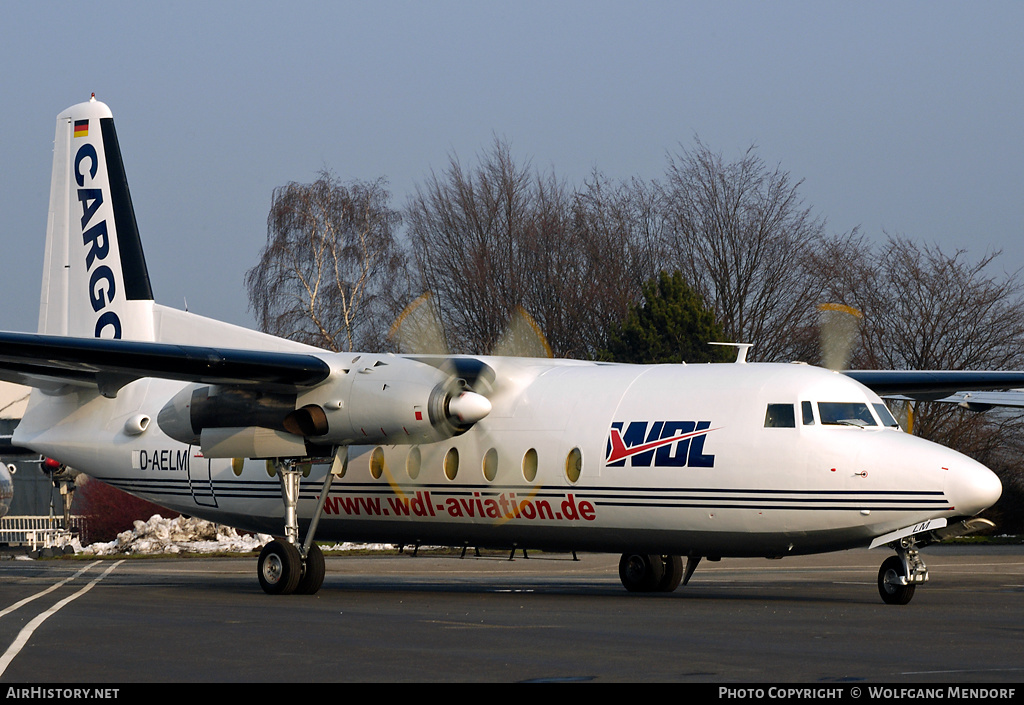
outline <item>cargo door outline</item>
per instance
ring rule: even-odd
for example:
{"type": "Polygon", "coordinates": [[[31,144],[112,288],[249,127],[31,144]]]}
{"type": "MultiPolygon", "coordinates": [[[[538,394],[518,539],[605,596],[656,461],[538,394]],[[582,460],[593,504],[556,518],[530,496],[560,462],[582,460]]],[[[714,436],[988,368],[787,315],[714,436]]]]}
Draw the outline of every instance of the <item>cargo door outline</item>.
{"type": "Polygon", "coordinates": [[[190,490],[196,505],[217,508],[218,504],[214,492],[212,478],[212,460],[203,456],[200,447],[190,445],[188,453],[187,472],[190,490]]]}

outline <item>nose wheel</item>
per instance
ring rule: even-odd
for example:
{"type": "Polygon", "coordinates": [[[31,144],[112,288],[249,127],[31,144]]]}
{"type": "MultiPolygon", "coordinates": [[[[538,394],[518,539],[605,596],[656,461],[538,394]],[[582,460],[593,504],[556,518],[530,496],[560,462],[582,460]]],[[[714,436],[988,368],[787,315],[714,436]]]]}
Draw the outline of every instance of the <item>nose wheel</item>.
{"type": "Polygon", "coordinates": [[[898,556],[891,556],[882,563],[878,575],[878,587],[880,596],[886,604],[903,605],[909,603],[915,592],[916,584],[907,582],[903,562],[898,556]]]}
{"type": "Polygon", "coordinates": [[[916,586],[928,580],[928,572],[912,538],[904,539],[896,549],[897,555],[888,557],[882,564],[878,573],[878,588],[880,596],[886,604],[901,605],[908,604],[914,595],[916,586]]]}

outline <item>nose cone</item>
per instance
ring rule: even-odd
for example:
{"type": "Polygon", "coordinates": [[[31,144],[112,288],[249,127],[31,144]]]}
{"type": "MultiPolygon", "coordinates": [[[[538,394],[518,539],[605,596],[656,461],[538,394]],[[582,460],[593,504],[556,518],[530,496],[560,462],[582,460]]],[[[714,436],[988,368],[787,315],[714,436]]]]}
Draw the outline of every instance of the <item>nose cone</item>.
{"type": "Polygon", "coordinates": [[[1000,498],[1002,487],[999,478],[985,466],[961,455],[949,466],[945,483],[945,494],[957,513],[966,516],[972,516],[993,505],[1000,498]]]}
{"type": "Polygon", "coordinates": [[[449,414],[463,424],[474,424],[487,416],[493,408],[490,401],[482,395],[472,392],[463,392],[457,396],[451,399],[449,403],[449,414]]]}

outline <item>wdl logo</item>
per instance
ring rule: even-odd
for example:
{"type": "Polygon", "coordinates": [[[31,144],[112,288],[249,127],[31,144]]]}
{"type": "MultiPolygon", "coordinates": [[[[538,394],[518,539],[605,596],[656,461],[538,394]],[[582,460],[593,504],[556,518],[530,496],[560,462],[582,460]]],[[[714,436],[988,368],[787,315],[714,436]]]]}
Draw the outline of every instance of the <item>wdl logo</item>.
{"type": "Polygon", "coordinates": [[[634,421],[626,423],[619,421],[611,424],[606,461],[608,467],[623,467],[628,459],[631,467],[683,467],[706,468],[714,467],[714,455],[704,454],[704,444],[707,434],[713,430],[709,421],[634,421]]]}

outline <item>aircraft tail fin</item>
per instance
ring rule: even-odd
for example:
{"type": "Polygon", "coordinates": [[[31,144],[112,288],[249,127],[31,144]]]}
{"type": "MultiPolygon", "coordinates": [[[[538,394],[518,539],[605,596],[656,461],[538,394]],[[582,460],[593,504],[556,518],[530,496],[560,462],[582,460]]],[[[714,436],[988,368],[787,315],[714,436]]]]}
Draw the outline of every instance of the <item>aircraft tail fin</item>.
{"type": "Polygon", "coordinates": [[[57,119],[38,332],[47,334],[154,341],[153,294],[110,109],[94,98],[66,109],[57,119]]]}

